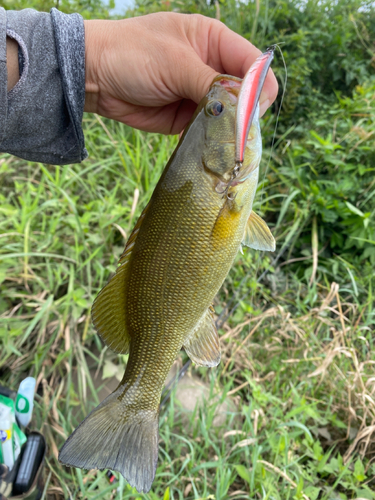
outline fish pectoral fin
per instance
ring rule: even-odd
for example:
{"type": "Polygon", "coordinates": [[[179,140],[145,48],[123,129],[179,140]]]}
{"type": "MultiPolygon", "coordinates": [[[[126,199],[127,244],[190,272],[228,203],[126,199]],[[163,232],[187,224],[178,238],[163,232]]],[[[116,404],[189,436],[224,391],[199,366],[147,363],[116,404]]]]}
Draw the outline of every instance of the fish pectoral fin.
{"type": "Polygon", "coordinates": [[[192,333],[183,346],[186,352],[192,361],[199,366],[204,366],[213,367],[218,365],[221,357],[219,339],[214,320],[214,311],[211,305],[199,322],[197,326],[192,333]]]}
{"type": "Polygon", "coordinates": [[[273,236],[269,228],[264,220],[258,215],[253,211],[252,211],[246,225],[244,236],[242,244],[248,247],[258,250],[271,251],[275,251],[276,244],[273,236]]]}

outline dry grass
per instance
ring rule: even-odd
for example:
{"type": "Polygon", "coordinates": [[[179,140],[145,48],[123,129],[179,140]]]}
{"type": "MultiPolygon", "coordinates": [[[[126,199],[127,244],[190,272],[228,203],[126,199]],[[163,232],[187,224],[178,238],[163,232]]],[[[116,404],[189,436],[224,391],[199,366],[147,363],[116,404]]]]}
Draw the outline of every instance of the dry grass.
{"type": "MultiPolygon", "coordinates": [[[[337,444],[342,440],[346,443],[343,447],[345,464],[357,452],[361,458],[368,457],[368,467],[375,458],[375,360],[373,348],[364,334],[373,334],[371,328],[361,323],[366,307],[360,309],[354,303],[342,302],[339,293],[339,287],[334,281],[326,295],[321,294],[320,306],[311,309],[306,315],[294,315],[281,306],[269,308],[256,317],[251,317],[234,327],[224,326],[225,333],[220,340],[230,339],[223,350],[224,375],[231,366],[228,375],[236,377],[237,386],[227,394],[232,395],[249,385],[249,380],[242,382],[241,373],[249,369],[253,380],[261,383],[276,376],[275,372],[266,369],[270,359],[262,357],[263,363],[253,363],[259,351],[273,358],[282,358],[281,362],[288,366],[288,372],[298,366],[296,373],[303,372],[304,379],[319,387],[321,393],[331,400],[330,411],[342,415],[347,426],[345,436],[329,442],[337,444]],[[274,333],[269,337],[264,332],[265,327],[274,333]]],[[[328,403],[323,399],[318,403],[324,405],[328,403]]]]}

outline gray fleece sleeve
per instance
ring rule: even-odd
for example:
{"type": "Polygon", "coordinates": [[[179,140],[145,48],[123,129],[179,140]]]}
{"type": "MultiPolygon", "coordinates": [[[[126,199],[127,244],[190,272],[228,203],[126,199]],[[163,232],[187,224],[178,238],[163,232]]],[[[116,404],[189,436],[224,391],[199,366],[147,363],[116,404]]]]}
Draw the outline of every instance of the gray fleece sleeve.
{"type": "Polygon", "coordinates": [[[64,14],[53,8],[50,14],[28,9],[20,11],[6,11],[0,7],[0,151],[10,153],[27,160],[55,164],[63,164],[80,162],[87,157],[81,125],[85,98],[85,55],[83,18],[78,14],[64,14]],[[19,52],[20,78],[14,88],[7,93],[6,46],[6,35],[18,41],[19,52]]]}

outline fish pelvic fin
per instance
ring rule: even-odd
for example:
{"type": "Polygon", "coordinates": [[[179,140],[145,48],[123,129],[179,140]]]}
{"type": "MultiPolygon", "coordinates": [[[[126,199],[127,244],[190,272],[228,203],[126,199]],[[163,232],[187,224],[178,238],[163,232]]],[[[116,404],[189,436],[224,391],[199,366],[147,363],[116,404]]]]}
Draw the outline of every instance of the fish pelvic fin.
{"type": "Polygon", "coordinates": [[[129,352],[130,342],[131,338],[128,329],[126,319],[126,302],[127,286],[130,270],[130,258],[136,239],[149,205],[149,203],[143,211],[136,224],[128,240],[123,253],[120,257],[118,267],[115,274],[99,293],[94,302],[91,311],[93,324],[97,332],[105,344],[112,350],[117,353],[125,354],[129,352]]]}
{"type": "Polygon", "coordinates": [[[246,246],[257,250],[270,251],[275,251],[276,243],[274,238],[268,226],[264,220],[258,215],[253,211],[252,211],[246,225],[244,236],[242,244],[246,246]]]}
{"type": "Polygon", "coordinates": [[[210,306],[196,326],[192,333],[185,342],[183,347],[190,358],[196,365],[201,366],[213,367],[219,364],[221,357],[219,339],[215,324],[214,315],[214,310],[212,306],[210,306]]]}
{"type": "Polygon", "coordinates": [[[122,399],[123,385],[109,396],[87,416],[66,441],[59,454],[59,461],[64,465],[86,469],[109,469],[121,473],[131,486],[136,488],[138,492],[149,492],[155,476],[158,456],[158,409],[152,410],[135,410],[133,400],[132,405],[126,403],[126,398],[122,399]]]}

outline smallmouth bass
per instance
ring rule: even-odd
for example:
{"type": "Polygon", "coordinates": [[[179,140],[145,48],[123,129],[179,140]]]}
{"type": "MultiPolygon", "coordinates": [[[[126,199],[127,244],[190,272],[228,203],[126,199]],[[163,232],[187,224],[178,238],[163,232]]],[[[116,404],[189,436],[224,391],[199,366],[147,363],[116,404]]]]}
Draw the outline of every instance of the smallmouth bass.
{"type": "Polygon", "coordinates": [[[148,492],[154,480],[158,455],[158,423],[160,396],[168,373],[182,346],[196,365],[214,367],[220,362],[220,347],[213,314],[212,302],[230,269],[241,244],[260,250],[275,250],[275,242],[266,223],[251,210],[257,188],[262,146],[259,122],[259,97],[273,54],[272,48],[257,59],[243,80],[225,75],[216,77],[184,132],[155,189],[149,202],[133,229],[120,260],[116,273],[98,295],[92,307],[92,317],[95,328],[106,345],[117,353],[129,353],[129,359],[123,379],[115,391],[90,413],[67,440],[60,452],[59,459],[63,464],[86,469],[109,469],[119,471],[129,483],[140,492],[148,492]]]}

